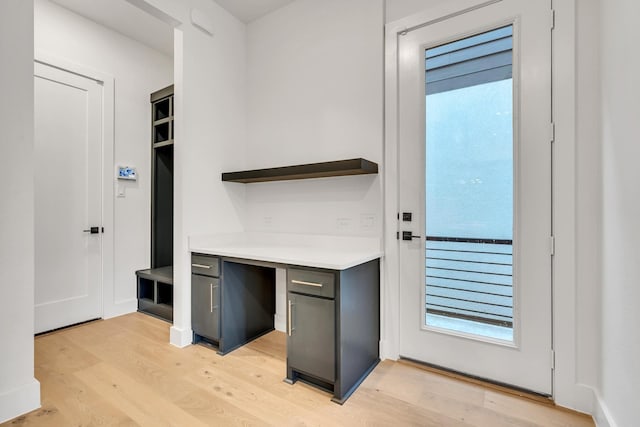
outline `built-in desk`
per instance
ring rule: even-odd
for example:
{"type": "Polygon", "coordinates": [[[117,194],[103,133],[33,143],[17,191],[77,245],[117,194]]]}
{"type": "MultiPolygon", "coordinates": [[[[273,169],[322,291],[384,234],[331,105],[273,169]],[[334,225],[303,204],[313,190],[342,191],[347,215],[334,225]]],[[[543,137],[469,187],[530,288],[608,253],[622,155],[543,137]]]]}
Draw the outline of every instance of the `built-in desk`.
{"type": "Polygon", "coordinates": [[[264,233],[234,233],[190,238],[190,248],[192,255],[192,326],[194,343],[203,341],[217,346],[219,354],[225,354],[273,329],[276,304],[275,268],[286,269],[286,306],[287,362],[286,381],[292,384],[301,380],[332,392],[334,402],[343,403],[379,361],[380,318],[379,261],[381,255],[379,239],[274,234],[264,233]]]}

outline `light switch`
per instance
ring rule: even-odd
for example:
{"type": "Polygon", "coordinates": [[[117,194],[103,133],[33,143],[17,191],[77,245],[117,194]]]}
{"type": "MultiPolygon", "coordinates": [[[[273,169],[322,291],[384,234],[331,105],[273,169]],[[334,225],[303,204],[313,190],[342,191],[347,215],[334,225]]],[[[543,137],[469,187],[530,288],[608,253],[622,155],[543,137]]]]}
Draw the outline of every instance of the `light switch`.
{"type": "Polygon", "coordinates": [[[118,198],[122,198],[126,197],[126,188],[124,184],[119,182],[117,184],[117,189],[116,193],[118,198]]]}

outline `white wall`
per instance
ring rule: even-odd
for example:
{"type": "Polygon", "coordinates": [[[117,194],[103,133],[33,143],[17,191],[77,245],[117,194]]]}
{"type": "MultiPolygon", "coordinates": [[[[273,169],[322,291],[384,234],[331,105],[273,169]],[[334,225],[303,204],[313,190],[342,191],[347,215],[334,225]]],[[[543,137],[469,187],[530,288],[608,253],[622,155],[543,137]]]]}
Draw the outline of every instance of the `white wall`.
{"type": "Polygon", "coordinates": [[[386,0],[386,22],[389,23],[416,13],[423,11],[441,3],[444,3],[451,0],[386,0]]]}
{"type": "MultiPolygon", "coordinates": [[[[247,81],[248,105],[247,168],[262,168],[363,157],[382,166],[383,82],[383,2],[379,0],[330,0],[326,1],[298,0],[249,24],[247,37],[248,75],[247,81]]],[[[246,225],[247,230],[322,234],[338,234],[380,236],[382,227],[382,205],[381,174],[246,185],[247,216],[246,225]]]]}
{"type": "Polygon", "coordinates": [[[601,96],[600,91],[600,27],[599,0],[581,0],[576,2],[576,136],[575,158],[576,162],[576,191],[575,195],[576,209],[575,229],[578,242],[576,246],[576,317],[576,381],[594,387],[599,387],[601,318],[600,310],[602,250],[602,177],[600,127],[601,96]]]}
{"type": "Polygon", "coordinates": [[[3,172],[2,191],[3,197],[0,208],[0,299],[3,303],[0,312],[0,340],[2,347],[0,354],[0,423],[40,406],[40,387],[34,376],[33,316],[34,312],[34,249],[33,122],[33,3],[22,0],[5,0],[0,3],[0,55],[2,59],[0,86],[2,97],[0,104],[0,126],[3,135],[0,139],[0,168],[3,172]]]}
{"type": "MultiPolygon", "coordinates": [[[[43,52],[113,77],[115,81],[115,164],[137,166],[138,181],[121,183],[125,191],[125,196],[106,201],[105,208],[114,210],[114,230],[105,229],[105,233],[113,233],[115,251],[113,255],[114,262],[113,283],[105,283],[104,316],[110,317],[135,310],[137,305],[136,299],[135,270],[150,267],[150,201],[151,179],[151,112],[149,100],[150,93],[173,83],[173,58],[45,0],[35,0],[35,39],[36,57],[43,52]]],[[[113,185],[111,181],[104,185],[113,185]]]]}
{"type": "Polygon", "coordinates": [[[603,242],[602,327],[602,383],[601,394],[602,402],[609,412],[611,425],[626,426],[637,425],[638,401],[640,394],[640,341],[638,333],[640,322],[640,311],[637,306],[640,301],[640,257],[638,247],[640,239],[640,199],[638,163],[640,156],[639,132],[640,105],[638,98],[640,91],[640,59],[636,53],[640,32],[637,21],[640,17],[640,3],[634,0],[601,0],[602,32],[602,107],[603,209],[602,238],[603,242]]]}

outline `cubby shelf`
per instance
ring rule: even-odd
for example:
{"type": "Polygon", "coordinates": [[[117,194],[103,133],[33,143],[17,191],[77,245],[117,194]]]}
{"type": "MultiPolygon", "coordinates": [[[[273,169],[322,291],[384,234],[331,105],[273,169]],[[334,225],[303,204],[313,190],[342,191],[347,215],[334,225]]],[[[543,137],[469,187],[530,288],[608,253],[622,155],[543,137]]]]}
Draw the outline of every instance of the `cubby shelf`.
{"type": "Polygon", "coordinates": [[[140,270],[136,271],[137,280],[138,306],[138,311],[153,315],[171,322],[173,317],[173,270],[171,266],[158,268],[140,270]]]}
{"type": "Polygon", "coordinates": [[[261,169],[233,172],[222,173],[222,181],[244,183],[252,183],[273,181],[331,177],[352,175],[373,174],[378,174],[378,164],[362,158],[307,164],[261,169]]]}

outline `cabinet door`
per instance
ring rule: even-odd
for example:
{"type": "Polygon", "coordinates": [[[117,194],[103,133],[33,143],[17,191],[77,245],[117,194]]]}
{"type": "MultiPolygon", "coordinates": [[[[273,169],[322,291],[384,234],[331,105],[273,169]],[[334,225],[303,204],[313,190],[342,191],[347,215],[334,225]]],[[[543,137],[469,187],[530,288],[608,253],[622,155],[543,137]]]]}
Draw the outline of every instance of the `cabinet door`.
{"type": "Polygon", "coordinates": [[[220,340],[220,307],[219,309],[220,296],[219,279],[215,278],[196,275],[192,275],[192,328],[195,333],[211,339],[220,340]]]}
{"type": "Polygon", "coordinates": [[[335,301],[331,300],[297,294],[289,292],[288,297],[290,324],[290,334],[287,345],[288,363],[290,368],[318,377],[329,382],[335,382],[335,301]]]}

